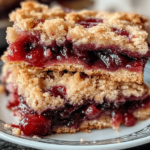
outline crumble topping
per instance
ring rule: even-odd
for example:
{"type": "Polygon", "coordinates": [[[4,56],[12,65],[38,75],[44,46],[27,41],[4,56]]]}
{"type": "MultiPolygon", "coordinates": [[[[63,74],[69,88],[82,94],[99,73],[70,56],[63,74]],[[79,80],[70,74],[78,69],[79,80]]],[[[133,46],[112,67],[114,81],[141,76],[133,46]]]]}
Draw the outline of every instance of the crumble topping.
{"type": "Polygon", "coordinates": [[[13,128],[12,131],[13,134],[16,135],[20,135],[21,134],[21,130],[18,128],[13,128]]]}
{"type": "Polygon", "coordinates": [[[148,52],[148,46],[147,42],[148,34],[148,20],[143,16],[137,14],[119,13],[113,13],[101,12],[89,11],[85,10],[80,12],[72,12],[67,14],[60,8],[48,8],[47,6],[34,2],[29,1],[22,3],[21,8],[13,12],[10,16],[10,20],[14,22],[14,26],[8,28],[7,33],[7,40],[9,44],[17,40],[17,34],[18,30],[25,31],[33,32],[35,31],[40,33],[40,42],[45,44],[50,45],[55,41],[58,43],[62,43],[66,38],[72,41],[74,45],[78,46],[79,45],[94,44],[97,48],[103,45],[115,45],[119,46],[123,50],[128,50],[133,52],[137,52],[143,55],[148,52]],[[90,28],[84,28],[84,26],[77,24],[78,21],[87,19],[90,18],[99,18],[103,20],[103,22],[97,25],[90,28]],[[129,37],[124,36],[116,34],[113,30],[114,27],[120,30],[124,30],[129,33],[129,37]]]}
{"type": "Polygon", "coordinates": [[[46,91],[52,87],[55,86],[65,86],[66,88],[66,98],[69,102],[71,105],[79,104],[79,105],[83,103],[83,99],[93,99],[97,102],[99,103],[103,103],[104,99],[105,98],[111,101],[115,101],[116,100],[121,96],[129,97],[132,95],[137,97],[141,97],[145,94],[149,94],[149,88],[144,84],[140,85],[135,83],[128,83],[120,82],[122,83],[110,81],[100,79],[99,76],[91,76],[83,78],[81,74],[80,73],[76,73],[52,72],[46,73],[48,72],[42,72],[38,70],[29,68],[21,69],[13,68],[12,73],[7,80],[6,83],[9,84],[14,83],[12,84],[18,87],[18,94],[21,95],[26,98],[27,104],[31,107],[36,111],[41,111],[44,109],[50,108],[53,109],[57,107],[63,107],[66,101],[59,96],[55,98],[55,97],[50,96],[50,94],[46,91]]]}
{"type": "Polygon", "coordinates": [[[21,19],[23,19],[22,22],[27,23],[28,26],[30,22],[30,20],[33,21],[37,21],[41,22],[47,20],[59,18],[63,18],[67,15],[66,14],[63,10],[62,8],[58,7],[49,8],[47,5],[37,3],[37,2],[32,1],[28,1],[26,2],[22,2],[21,4],[21,8],[15,10],[17,11],[12,12],[10,16],[10,21],[17,22],[21,23],[21,19]],[[43,19],[41,20],[36,20],[38,19],[43,19]],[[25,21],[25,22],[23,21],[24,19],[25,21]]]}
{"type": "Polygon", "coordinates": [[[99,47],[103,45],[116,45],[116,44],[122,48],[122,49],[126,49],[143,54],[145,54],[148,50],[148,46],[146,41],[148,37],[148,20],[144,17],[140,15],[136,14],[118,13],[108,13],[100,12],[88,11],[87,10],[76,13],[73,12],[67,15],[66,18],[69,22],[75,23],[75,27],[70,29],[68,32],[68,38],[71,39],[76,46],[83,44],[94,43],[96,43],[96,47],[99,47]],[[100,23],[96,26],[91,27],[93,28],[85,28],[81,25],[76,25],[76,23],[80,20],[84,20],[89,18],[99,18],[103,19],[103,23],[100,23]],[[129,37],[118,35],[111,29],[116,28],[118,29],[127,31],[129,33],[129,37]]]}

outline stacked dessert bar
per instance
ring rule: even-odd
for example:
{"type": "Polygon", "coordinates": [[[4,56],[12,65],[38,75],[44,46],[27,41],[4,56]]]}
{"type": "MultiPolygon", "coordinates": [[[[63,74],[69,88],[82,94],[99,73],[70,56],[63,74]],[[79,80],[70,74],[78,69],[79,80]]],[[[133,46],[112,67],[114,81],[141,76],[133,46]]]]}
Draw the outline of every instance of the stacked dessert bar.
{"type": "Polygon", "coordinates": [[[9,46],[2,59],[5,63],[3,70],[2,81],[5,85],[6,89],[9,93],[9,102],[7,107],[14,111],[14,114],[18,116],[20,121],[19,125],[15,125],[24,135],[43,135],[55,133],[73,133],[79,131],[87,131],[91,129],[98,129],[110,127],[117,129],[122,123],[126,126],[134,126],[138,120],[147,119],[150,115],[150,89],[143,82],[143,73],[144,67],[150,55],[148,44],[148,20],[144,17],[138,14],[116,13],[97,12],[93,11],[67,12],[61,8],[49,8],[45,5],[29,1],[21,4],[22,7],[11,13],[10,20],[14,22],[14,26],[7,29],[7,39],[9,46]]]}

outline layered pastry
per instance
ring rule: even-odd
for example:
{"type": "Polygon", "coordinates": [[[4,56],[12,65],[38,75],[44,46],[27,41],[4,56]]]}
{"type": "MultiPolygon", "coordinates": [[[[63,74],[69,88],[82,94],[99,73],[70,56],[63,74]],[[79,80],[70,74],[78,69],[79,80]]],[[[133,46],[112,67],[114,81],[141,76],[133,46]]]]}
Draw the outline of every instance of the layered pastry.
{"type": "Polygon", "coordinates": [[[98,12],[92,11],[70,12],[58,7],[50,8],[35,2],[26,2],[21,4],[21,9],[18,9],[11,14],[10,19],[14,22],[14,26],[7,29],[7,39],[9,46],[2,58],[6,64],[3,68],[2,81],[5,86],[6,91],[9,95],[9,101],[7,107],[13,111],[20,121],[18,126],[13,124],[11,126],[17,128],[17,134],[22,133],[26,135],[43,135],[55,133],[73,133],[79,131],[87,131],[91,129],[98,129],[110,127],[118,129],[121,124],[129,127],[135,125],[138,120],[146,119],[150,117],[150,89],[143,82],[143,70],[149,56],[150,56],[148,42],[147,43],[148,33],[148,21],[145,17],[135,14],[98,12]]]}
{"type": "Polygon", "coordinates": [[[2,58],[4,62],[10,63],[13,66],[24,67],[28,66],[45,71],[49,70],[56,71],[62,71],[66,70],[70,72],[83,72],[88,75],[100,75],[100,79],[107,79],[119,82],[134,82],[142,84],[143,78],[143,69],[150,55],[147,41],[148,35],[148,20],[143,16],[137,14],[117,13],[112,13],[89,11],[71,12],[67,13],[61,8],[50,8],[35,2],[26,2],[21,4],[21,8],[13,12],[10,16],[10,20],[14,22],[14,26],[7,29],[7,39],[9,46],[7,51],[2,58]]]}
{"type": "Polygon", "coordinates": [[[38,70],[29,68],[21,69],[16,68],[10,69],[10,65],[5,65],[3,69],[2,81],[5,83],[6,90],[9,92],[9,102],[7,106],[10,109],[18,116],[20,121],[19,125],[15,125],[15,127],[22,131],[23,134],[28,135],[43,135],[55,133],[73,133],[79,131],[87,131],[90,129],[98,129],[111,127],[117,130],[121,123],[127,126],[131,126],[135,125],[137,121],[143,119],[147,119],[150,115],[150,89],[144,84],[140,85],[136,83],[129,83],[109,81],[101,79],[99,76],[88,76],[83,73],[75,72],[77,73],[71,73],[66,71],[60,72],[54,72],[48,71],[42,72],[38,70]]]}

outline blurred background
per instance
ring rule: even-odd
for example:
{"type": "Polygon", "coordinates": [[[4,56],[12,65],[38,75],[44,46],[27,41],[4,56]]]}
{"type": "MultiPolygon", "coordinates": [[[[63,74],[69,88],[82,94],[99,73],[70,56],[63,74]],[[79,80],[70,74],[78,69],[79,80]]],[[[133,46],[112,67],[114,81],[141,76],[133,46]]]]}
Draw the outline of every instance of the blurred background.
{"type": "MultiPolygon", "coordinates": [[[[42,3],[47,4],[50,6],[59,5],[66,8],[78,10],[87,9],[89,9],[101,11],[109,11],[113,12],[117,11],[132,12],[142,14],[149,18],[150,21],[150,15],[149,11],[150,7],[150,0],[36,0],[42,3]]],[[[13,25],[9,22],[8,15],[11,11],[20,6],[20,2],[24,0],[0,0],[0,56],[7,47],[7,44],[5,39],[6,35],[6,30],[7,26],[9,26],[13,25]]]]}

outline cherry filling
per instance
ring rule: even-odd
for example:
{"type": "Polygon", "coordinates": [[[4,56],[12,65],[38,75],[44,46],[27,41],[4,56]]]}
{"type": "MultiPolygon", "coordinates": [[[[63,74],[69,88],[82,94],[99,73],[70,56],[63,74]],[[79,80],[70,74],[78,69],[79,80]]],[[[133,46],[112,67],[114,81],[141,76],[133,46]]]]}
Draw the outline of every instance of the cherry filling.
{"type": "Polygon", "coordinates": [[[7,108],[12,109],[12,107],[14,111],[16,106],[17,108],[20,102],[19,97],[17,93],[13,93],[12,95],[12,92],[9,96],[9,103],[7,104],[7,108]]]}
{"type": "Polygon", "coordinates": [[[51,126],[51,120],[41,115],[37,115],[36,114],[32,115],[29,115],[22,119],[19,124],[19,128],[22,130],[25,135],[43,135],[48,134],[49,130],[51,126]]]}
{"type": "Polygon", "coordinates": [[[77,24],[79,24],[85,27],[86,28],[90,28],[94,26],[97,26],[99,23],[103,23],[103,19],[100,19],[96,18],[98,19],[92,18],[88,18],[90,19],[82,20],[78,21],[77,24]]]}
{"type": "Polygon", "coordinates": [[[125,30],[121,29],[113,28],[111,29],[117,34],[123,36],[129,37],[129,33],[125,30]]]}
{"type": "Polygon", "coordinates": [[[48,92],[51,96],[58,97],[59,96],[63,99],[65,99],[66,93],[66,87],[62,86],[55,86],[51,87],[48,91],[48,92]]]}
{"type": "MultiPolygon", "coordinates": [[[[84,45],[77,46],[73,45],[71,41],[66,41],[63,45],[59,46],[55,43],[49,46],[45,46],[44,44],[39,43],[39,37],[40,37],[39,33],[30,34],[27,32],[21,32],[20,35],[20,39],[16,42],[12,43],[9,48],[10,54],[7,56],[8,60],[13,61],[23,61],[27,62],[31,65],[37,67],[43,67],[51,66],[64,63],[74,63],[82,65],[86,68],[89,69],[103,69],[111,71],[115,71],[122,68],[133,71],[138,72],[142,71],[145,64],[149,55],[149,52],[144,56],[139,55],[138,53],[134,53],[126,50],[122,50],[118,47],[114,45],[107,46],[103,46],[99,48],[96,48],[95,45],[91,44],[82,46],[84,45]],[[136,58],[132,58],[135,54],[136,58]],[[132,57],[129,56],[131,55],[132,57]]],[[[127,33],[124,31],[114,31],[119,34],[126,35],[127,37],[127,33]]]]}
{"type": "MultiPolygon", "coordinates": [[[[71,128],[77,128],[85,121],[97,119],[101,117],[101,115],[105,115],[110,117],[111,118],[111,122],[114,128],[118,128],[121,123],[122,123],[126,126],[131,126],[135,125],[136,121],[136,119],[133,114],[135,110],[140,109],[146,108],[150,106],[150,97],[147,97],[143,96],[143,100],[141,97],[137,102],[137,99],[133,100],[132,96],[130,101],[129,97],[128,100],[123,102],[119,102],[113,103],[110,102],[105,100],[103,104],[99,104],[92,100],[82,100],[85,102],[81,105],[70,105],[66,100],[66,102],[65,106],[60,108],[54,109],[48,109],[40,113],[36,112],[28,106],[25,99],[21,96],[16,96],[16,101],[20,101],[17,104],[13,99],[14,103],[9,108],[21,115],[21,120],[18,126],[25,135],[43,135],[50,134],[54,131],[52,130],[64,126],[71,128]]],[[[63,86],[54,86],[49,90],[47,91],[51,94],[50,95],[55,97],[59,96],[63,98],[65,98],[66,94],[66,88],[63,86]]],[[[16,95],[16,93],[11,93],[11,95],[16,95]]],[[[12,99],[8,100],[12,103],[12,99]]]]}

